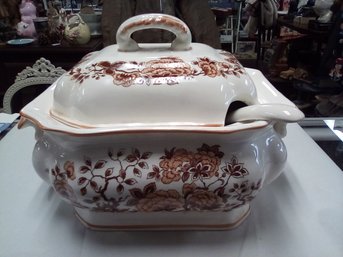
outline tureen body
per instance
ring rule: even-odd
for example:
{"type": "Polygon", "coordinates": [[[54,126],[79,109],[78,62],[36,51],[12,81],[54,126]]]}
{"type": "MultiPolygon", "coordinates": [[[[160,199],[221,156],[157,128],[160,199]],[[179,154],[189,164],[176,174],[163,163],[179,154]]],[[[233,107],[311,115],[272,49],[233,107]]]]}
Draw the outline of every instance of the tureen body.
{"type": "Polygon", "coordinates": [[[38,133],[37,142],[33,154],[33,163],[39,175],[52,186],[59,195],[75,207],[76,213],[83,223],[93,229],[171,229],[178,228],[225,229],[232,228],[240,224],[250,211],[249,204],[263,186],[279,175],[286,160],[286,150],[281,138],[272,125],[262,122],[253,128],[235,130],[234,126],[230,129],[220,133],[209,130],[200,131],[142,131],[82,137],[76,137],[72,135],[61,135],[55,132],[38,133]]]}
{"type": "Polygon", "coordinates": [[[117,33],[117,45],[109,46],[98,52],[90,53],[21,111],[22,120],[20,125],[30,124],[36,127],[36,145],[33,152],[33,164],[38,174],[55,189],[58,194],[75,208],[76,215],[86,226],[96,229],[228,229],[239,225],[247,216],[250,210],[249,203],[263,187],[279,175],[286,161],[286,150],[281,138],[286,134],[286,122],[294,122],[302,118],[303,114],[287,99],[279,93],[258,70],[244,68],[231,53],[215,50],[205,45],[191,43],[190,31],[183,22],[172,16],[155,14],[134,17],[123,23],[117,33]],[[131,37],[132,32],[147,28],[159,28],[171,30],[177,36],[171,44],[137,44],[131,37]]]}

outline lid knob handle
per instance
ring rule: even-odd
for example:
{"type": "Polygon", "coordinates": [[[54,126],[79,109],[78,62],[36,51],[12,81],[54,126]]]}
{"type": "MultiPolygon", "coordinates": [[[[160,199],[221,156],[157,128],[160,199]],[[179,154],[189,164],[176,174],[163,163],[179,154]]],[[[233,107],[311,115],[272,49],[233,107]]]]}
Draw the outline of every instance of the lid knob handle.
{"type": "Polygon", "coordinates": [[[136,31],[147,29],[162,29],[167,30],[175,34],[176,38],[174,40],[171,44],[171,49],[178,51],[185,51],[190,49],[191,39],[191,35],[190,31],[188,27],[184,22],[177,18],[173,16],[164,14],[144,14],[136,16],[130,18],[123,23],[122,23],[117,32],[116,37],[117,42],[119,51],[127,51],[127,52],[139,50],[139,46],[135,40],[131,38],[132,33],[136,31]]]}

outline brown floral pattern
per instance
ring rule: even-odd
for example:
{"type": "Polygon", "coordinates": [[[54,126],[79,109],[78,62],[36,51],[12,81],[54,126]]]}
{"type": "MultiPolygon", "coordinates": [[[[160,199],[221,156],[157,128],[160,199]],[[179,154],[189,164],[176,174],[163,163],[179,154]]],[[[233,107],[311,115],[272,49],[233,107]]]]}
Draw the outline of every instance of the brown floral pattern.
{"type": "Polygon", "coordinates": [[[145,62],[137,62],[133,61],[129,62],[119,61],[114,62],[102,61],[98,63],[95,63],[82,69],[78,66],[75,67],[68,72],[72,79],[82,84],[85,80],[90,78],[98,80],[103,77],[107,76],[111,76],[115,85],[126,87],[132,86],[134,84],[158,85],[163,84],[173,85],[179,83],[177,79],[179,77],[190,78],[201,75],[213,78],[220,76],[225,78],[232,75],[238,77],[242,74],[244,74],[244,69],[238,61],[232,54],[225,52],[219,52],[225,56],[225,62],[214,61],[207,57],[199,58],[191,63],[187,63],[179,57],[165,57],[145,62]]]}
{"type": "Polygon", "coordinates": [[[221,76],[226,78],[229,75],[233,75],[238,77],[242,74],[244,73],[244,72],[241,65],[237,62],[232,62],[232,59],[226,59],[226,62],[217,62],[206,57],[204,58],[199,58],[199,60],[192,63],[200,67],[202,71],[200,74],[210,77],[215,78],[213,77],[221,76]]]}
{"type": "Polygon", "coordinates": [[[64,165],[64,170],[62,170],[56,165],[51,171],[52,176],[54,177],[53,186],[56,192],[60,195],[65,199],[71,202],[75,205],[77,206],[81,206],[77,199],[77,197],[72,187],[69,185],[68,180],[74,181],[76,177],[75,174],[74,166],[73,162],[69,161],[66,161],[64,165]]]}
{"type": "Polygon", "coordinates": [[[68,178],[72,180],[74,180],[76,178],[75,174],[74,163],[70,161],[66,161],[68,162],[65,162],[64,167],[64,171],[65,169],[68,178]]]}
{"type": "Polygon", "coordinates": [[[206,210],[217,210],[221,209],[224,205],[224,203],[223,198],[216,194],[212,191],[206,190],[208,189],[197,188],[196,184],[192,183],[193,184],[184,184],[183,189],[183,191],[185,195],[185,200],[186,208],[189,210],[199,211],[206,210]]]}
{"type": "Polygon", "coordinates": [[[158,191],[151,193],[147,194],[144,198],[139,199],[138,203],[137,203],[136,207],[138,211],[146,212],[157,211],[172,211],[183,210],[183,204],[184,206],[183,200],[180,195],[176,190],[158,190],[158,191]]]}
{"type": "Polygon", "coordinates": [[[167,184],[178,181],[181,179],[184,183],[191,176],[193,180],[201,179],[200,180],[212,178],[216,173],[218,171],[221,160],[224,154],[219,151],[219,146],[215,145],[215,146],[210,147],[205,144],[202,147],[197,149],[198,151],[194,153],[183,149],[176,149],[174,148],[169,151],[167,150],[165,151],[165,155],[161,157],[160,167],[162,170],[162,182],[167,184]]]}
{"type": "Polygon", "coordinates": [[[121,212],[125,211],[138,212],[177,211],[228,211],[241,206],[252,200],[260,189],[262,180],[248,181],[249,171],[234,155],[228,161],[218,145],[211,146],[204,144],[195,151],[182,148],[165,149],[164,155],[160,157],[159,164],[151,161],[152,152],[141,152],[136,148],[127,153],[123,149],[115,153],[109,149],[106,160],[93,160],[89,157],[84,157],[83,163],[76,168],[73,161],[67,160],[62,163],[62,171],[57,164],[50,172],[54,178],[53,186],[58,193],[78,206],[85,208],[90,208],[94,211],[111,212],[121,212]],[[79,188],[78,193],[74,192],[75,186],[79,188]],[[175,187],[169,185],[174,183],[175,187]]]}
{"type": "Polygon", "coordinates": [[[162,170],[162,176],[161,181],[166,184],[171,184],[169,183],[180,181],[183,170],[185,170],[189,169],[190,165],[191,162],[193,158],[192,153],[184,149],[177,149],[173,148],[169,151],[165,149],[165,155],[161,157],[162,160],[159,165],[162,170]]]}

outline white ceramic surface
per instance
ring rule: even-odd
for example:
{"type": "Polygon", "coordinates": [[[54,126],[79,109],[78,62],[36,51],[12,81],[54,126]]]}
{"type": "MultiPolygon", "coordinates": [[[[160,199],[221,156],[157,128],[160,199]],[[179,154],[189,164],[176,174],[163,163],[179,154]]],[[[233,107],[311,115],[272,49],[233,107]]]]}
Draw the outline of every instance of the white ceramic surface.
{"type": "Polygon", "coordinates": [[[135,17],[123,23],[117,34],[118,46],[111,46],[85,57],[80,63],[22,110],[20,126],[32,125],[36,127],[36,144],[33,154],[33,164],[38,174],[55,189],[57,193],[74,207],[78,217],[87,227],[99,229],[228,229],[236,227],[248,216],[250,203],[265,184],[269,183],[279,176],[286,161],[287,153],[281,138],[286,134],[285,123],[299,120],[304,116],[296,107],[273,87],[259,71],[252,69],[244,69],[230,53],[217,51],[201,44],[191,44],[189,30],[180,20],[170,16],[152,14],[135,17]],[[155,44],[140,46],[130,39],[130,34],[139,29],[154,27],[169,29],[177,35],[170,48],[165,45],[155,44]],[[235,101],[241,101],[249,105],[234,112],[229,117],[230,125],[223,126],[229,105],[235,101]],[[144,74],[132,79],[132,73],[144,74]]]}
{"type": "Polygon", "coordinates": [[[195,43],[191,45],[191,35],[187,26],[180,20],[172,16],[156,14],[148,14],[134,17],[123,23],[119,28],[117,34],[118,45],[109,46],[102,50],[88,55],[68,73],[60,79],[56,85],[51,113],[57,118],[75,126],[84,127],[94,127],[113,126],[113,124],[132,125],[140,124],[161,125],[223,126],[228,108],[232,101],[242,101],[249,105],[258,102],[254,85],[244,69],[234,56],[228,52],[215,50],[207,45],[195,43]],[[161,28],[174,32],[177,38],[170,44],[144,44],[138,45],[130,36],[135,31],[150,28],[161,28]]]}
{"type": "Polygon", "coordinates": [[[297,256],[308,257],[341,257],[343,250],[343,224],[341,220],[343,216],[343,173],[298,124],[289,124],[287,128],[288,134],[283,140],[288,150],[287,162],[283,173],[272,183],[262,189],[251,204],[251,212],[248,218],[236,229],[228,231],[159,231],[155,232],[147,231],[99,232],[87,229],[74,217],[74,209],[53,192],[52,188],[35,175],[32,163],[32,150],[35,144],[34,131],[33,127],[18,130],[15,126],[0,142],[0,201],[2,205],[0,213],[0,256],[11,257],[111,257],[115,256],[128,257],[173,257],[177,256],[218,257],[240,257],[244,256],[283,257],[297,256]]]}

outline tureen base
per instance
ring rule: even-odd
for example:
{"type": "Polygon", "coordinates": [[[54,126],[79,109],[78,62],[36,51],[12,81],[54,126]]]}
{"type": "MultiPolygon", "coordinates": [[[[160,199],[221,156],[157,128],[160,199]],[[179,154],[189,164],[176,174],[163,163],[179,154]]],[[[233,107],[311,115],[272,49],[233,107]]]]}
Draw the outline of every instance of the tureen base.
{"type": "Polygon", "coordinates": [[[128,213],[95,212],[80,208],[75,207],[75,214],[82,224],[91,229],[96,230],[108,230],[106,231],[117,230],[228,230],[233,229],[240,225],[248,216],[250,212],[250,207],[249,203],[228,212],[215,212],[211,211],[203,212],[166,212],[144,213],[140,212],[128,213]]]}

